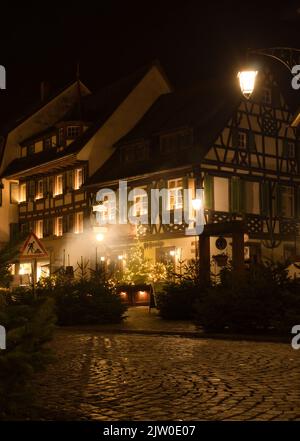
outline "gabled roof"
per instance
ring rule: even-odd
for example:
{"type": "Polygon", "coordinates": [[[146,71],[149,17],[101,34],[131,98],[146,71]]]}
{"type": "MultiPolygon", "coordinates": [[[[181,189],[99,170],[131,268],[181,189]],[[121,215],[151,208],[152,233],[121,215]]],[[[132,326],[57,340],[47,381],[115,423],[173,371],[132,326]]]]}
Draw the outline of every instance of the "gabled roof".
{"type": "Polygon", "coordinates": [[[61,157],[78,153],[81,149],[93,136],[134,88],[138,84],[153,65],[157,66],[161,70],[160,66],[156,61],[138,70],[132,74],[108,86],[93,94],[84,96],[81,100],[80,111],[81,115],[78,114],[79,110],[79,106],[77,102],[65,115],[62,120],[67,121],[77,119],[81,119],[92,122],[90,126],[84,133],[62,151],[64,152],[56,153],[56,150],[50,151],[44,151],[38,154],[34,154],[28,158],[18,158],[11,162],[4,172],[2,177],[8,177],[27,169],[41,165],[45,162],[49,162],[57,157],[61,157]]]}
{"type": "Polygon", "coordinates": [[[131,132],[124,137],[117,143],[115,152],[97,172],[87,181],[86,186],[92,186],[102,183],[165,170],[199,162],[203,157],[226,123],[240,102],[240,94],[235,84],[224,87],[217,82],[211,81],[189,89],[163,95],[157,100],[131,132]],[[194,131],[195,146],[182,151],[180,156],[169,155],[164,158],[159,152],[159,144],[155,138],[159,133],[168,132],[183,127],[192,127],[194,131]],[[139,141],[153,138],[150,142],[150,156],[148,160],[129,163],[125,167],[120,158],[120,147],[139,141]]]}
{"type": "MultiPolygon", "coordinates": [[[[6,122],[0,126],[0,135],[5,136],[11,131],[18,126],[28,118],[32,115],[37,112],[57,97],[67,89],[75,84],[77,80],[73,81],[69,83],[65,86],[61,88],[57,91],[53,93],[44,101],[39,101],[34,103],[28,108],[23,111],[22,115],[6,122]]],[[[85,89],[89,94],[90,92],[86,85],[80,81],[80,86],[85,89]]]]}
{"type": "MultiPolygon", "coordinates": [[[[87,187],[127,178],[131,178],[193,164],[201,161],[240,103],[241,95],[236,77],[229,78],[225,78],[221,81],[217,80],[210,80],[189,89],[164,95],[159,98],[130,133],[121,139],[116,145],[116,151],[106,162],[86,183],[87,187]],[[193,148],[183,150],[179,156],[169,155],[164,158],[159,152],[158,141],[150,143],[150,156],[148,160],[129,163],[125,165],[121,162],[120,147],[135,142],[153,138],[160,133],[171,131],[182,127],[193,127],[196,142],[193,148]]],[[[291,112],[295,109],[296,103],[299,103],[299,95],[291,87],[291,79],[287,69],[269,59],[264,59],[259,68],[263,66],[269,68],[291,112]]]]}

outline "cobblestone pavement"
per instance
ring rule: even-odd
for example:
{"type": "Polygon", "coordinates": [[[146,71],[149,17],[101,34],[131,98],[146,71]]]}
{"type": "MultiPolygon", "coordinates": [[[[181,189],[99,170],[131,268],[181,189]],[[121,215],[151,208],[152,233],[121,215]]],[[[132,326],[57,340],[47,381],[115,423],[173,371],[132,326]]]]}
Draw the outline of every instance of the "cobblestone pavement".
{"type": "Polygon", "coordinates": [[[58,356],[57,361],[37,378],[35,388],[37,392],[39,407],[39,418],[46,419],[137,420],[270,420],[276,419],[289,420],[300,420],[300,352],[292,349],[288,344],[196,339],[167,336],[109,334],[104,335],[64,329],[56,332],[55,340],[50,344],[58,356]]]}

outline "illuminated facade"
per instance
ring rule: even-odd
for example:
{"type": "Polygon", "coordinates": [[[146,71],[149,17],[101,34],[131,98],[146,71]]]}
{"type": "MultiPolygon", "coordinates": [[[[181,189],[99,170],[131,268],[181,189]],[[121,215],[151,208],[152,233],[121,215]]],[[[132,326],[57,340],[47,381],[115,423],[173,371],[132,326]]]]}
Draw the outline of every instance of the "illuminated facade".
{"type": "MultiPolygon", "coordinates": [[[[264,257],[282,260],[288,258],[295,262],[300,256],[299,226],[300,222],[300,158],[297,137],[297,119],[292,113],[271,73],[267,70],[258,73],[256,91],[246,100],[235,86],[223,88],[219,85],[203,86],[173,93],[160,67],[153,65],[94,95],[81,83],[76,82],[8,132],[2,151],[2,173],[1,242],[7,242],[9,234],[34,232],[43,242],[50,258],[38,262],[38,275],[51,273],[63,266],[75,266],[83,259],[93,265],[96,260],[116,259],[126,266],[126,251],[138,233],[147,257],[159,262],[171,261],[177,265],[197,257],[198,237],[185,235],[186,224],[174,222],[174,215],[183,208],[182,189],[204,188],[204,208],[206,225],[230,223],[241,220],[245,229],[243,252],[246,261],[258,261],[264,257]],[[100,189],[117,189],[120,180],[127,180],[128,190],[141,187],[148,195],[153,188],[169,190],[168,208],[171,221],[165,225],[159,221],[154,225],[98,225],[94,208],[100,205],[97,196],[100,189]]],[[[232,237],[216,227],[210,238],[211,271],[217,272],[221,264],[232,257],[232,237]]],[[[138,195],[129,203],[137,217],[150,215],[149,198],[138,195]]],[[[101,206],[101,216],[110,223],[113,216],[105,199],[101,206]]],[[[25,261],[16,271],[22,276],[31,270],[25,261]]]]}

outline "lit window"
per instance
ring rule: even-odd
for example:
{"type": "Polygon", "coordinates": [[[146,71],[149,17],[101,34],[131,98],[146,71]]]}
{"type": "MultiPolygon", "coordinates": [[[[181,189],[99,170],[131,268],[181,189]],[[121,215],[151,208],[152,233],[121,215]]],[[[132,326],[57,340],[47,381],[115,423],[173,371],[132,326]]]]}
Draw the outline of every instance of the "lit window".
{"type": "Polygon", "coordinates": [[[67,129],[67,138],[69,138],[73,139],[78,137],[80,133],[80,126],[68,126],[67,129]]]}
{"type": "Polygon", "coordinates": [[[19,196],[19,202],[26,202],[26,183],[22,183],[21,185],[20,183],[19,196]]]}
{"type": "Polygon", "coordinates": [[[229,212],[229,180],[228,178],[218,177],[214,177],[213,180],[213,184],[214,208],[217,211],[229,212]]]}
{"type": "Polygon", "coordinates": [[[272,96],[271,89],[266,87],[262,89],[262,103],[270,106],[272,103],[272,96]]]}
{"type": "Polygon", "coordinates": [[[247,136],[246,132],[240,131],[238,133],[238,148],[245,149],[246,149],[247,145],[247,136]]]}
{"type": "Polygon", "coordinates": [[[35,232],[36,236],[40,239],[43,238],[43,220],[37,220],[35,226],[35,232]]]}
{"type": "Polygon", "coordinates": [[[182,183],[182,179],[174,179],[168,181],[168,209],[171,210],[177,209],[181,209],[183,205],[182,192],[183,188],[182,183]]]}
{"type": "Polygon", "coordinates": [[[81,168],[75,170],[75,190],[79,190],[83,183],[83,169],[81,168]]]}
{"type": "Polygon", "coordinates": [[[11,182],[10,185],[10,203],[13,204],[17,204],[19,201],[19,185],[20,184],[11,182]]]}
{"type": "Polygon", "coordinates": [[[252,181],[245,181],[244,186],[245,184],[245,209],[246,213],[257,214],[261,213],[260,212],[260,196],[259,198],[260,190],[260,185],[258,182],[252,181]]]}
{"type": "Polygon", "coordinates": [[[61,216],[62,217],[57,217],[55,220],[55,235],[58,236],[62,236],[63,234],[63,217],[61,216]]]}
{"type": "Polygon", "coordinates": [[[109,193],[108,195],[104,195],[102,204],[100,206],[99,215],[98,213],[99,218],[99,222],[102,224],[113,222],[115,218],[115,200],[113,196],[109,193]]]}
{"type": "Polygon", "coordinates": [[[37,184],[36,199],[39,199],[43,198],[43,180],[39,180],[38,179],[37,184]]]}
{"type": "Polygon", "coordinates": [[[146,215],[148,212],[148,198],[147,194],[136,194],[138,195],[134,195],[133,200],[134,204],[133,209],[133,215],[137,217],[144,215],[146,215]]]}
{"type": "Polygon", "coordinates": [[[83,212],[79,212],[75,214],[75,234],[78,234],[83,233],[83,212]]]}
{"type": "Polygon", "coordinates": [[[63,192],[63,175],[58,175],[56,176],[55,177],[55,187],[54,196],[61,195],[63,192]]]}

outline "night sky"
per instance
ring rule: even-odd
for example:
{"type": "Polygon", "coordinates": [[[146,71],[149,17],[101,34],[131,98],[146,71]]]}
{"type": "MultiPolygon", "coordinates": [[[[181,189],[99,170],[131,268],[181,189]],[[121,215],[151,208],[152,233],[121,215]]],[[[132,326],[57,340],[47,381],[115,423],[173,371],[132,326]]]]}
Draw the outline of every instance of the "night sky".
{"type": "Polygon", "coordinates": [[[129,1],[103,0],[96,2],[69,3],[65,5],[43,2],[33,5],[7,8],[1,4],[0,48],[0,63],[7,68],[7,91],[0,91],[0,126],[6,120],[21,112],[39,99],[40,81],[48,80],[53,92],[75,79],[77,61],[80,61],[80,77],[94,91],[156,59],[160,60],[174,86],[181,87],[209,78],[235,72],[239,62],[248,47],[257,48],[276,46],[286,46],[300,48],[300,1],[271,2],[265,1],[211,1],[205,6],[204,1],[129,1]]]}

